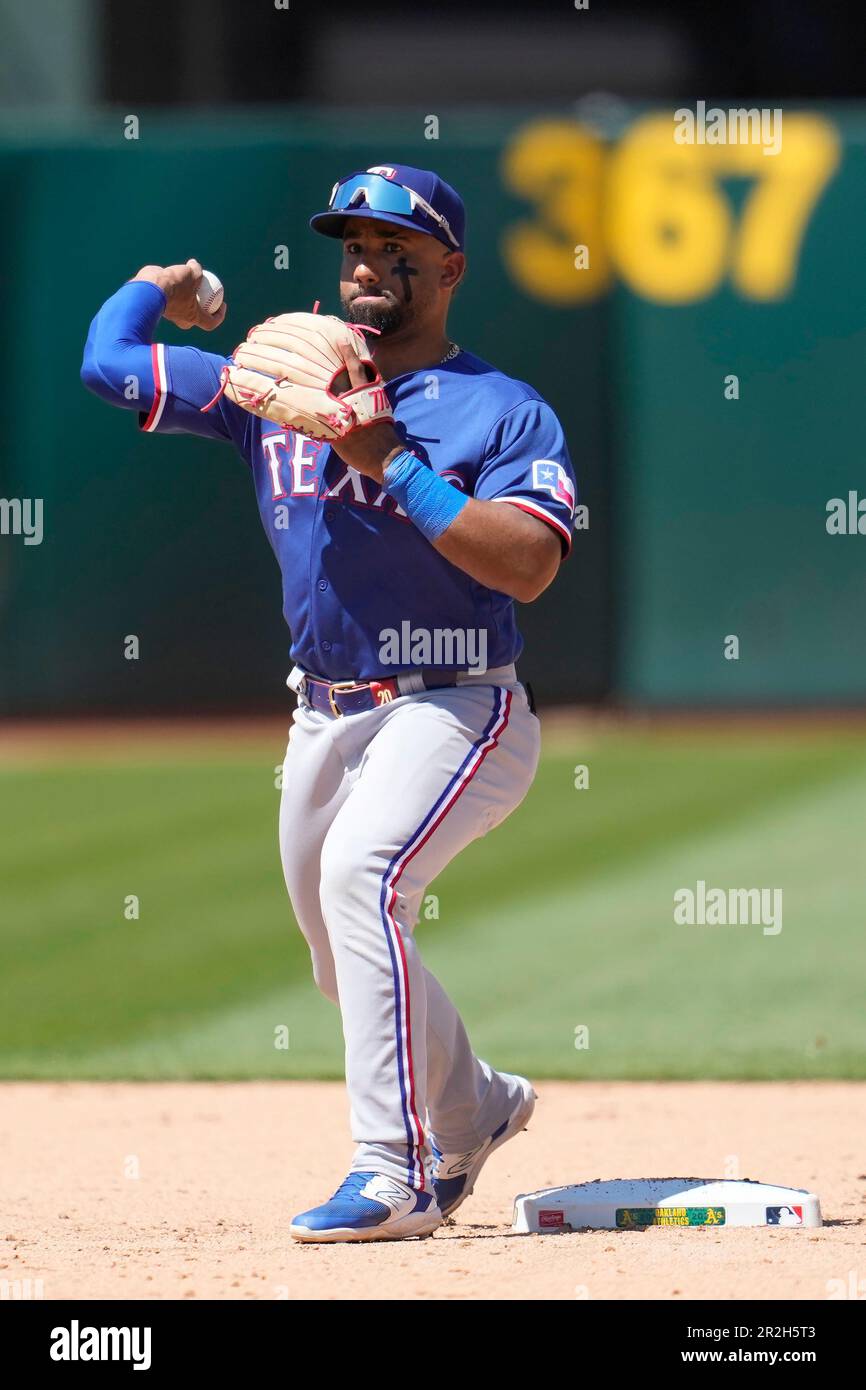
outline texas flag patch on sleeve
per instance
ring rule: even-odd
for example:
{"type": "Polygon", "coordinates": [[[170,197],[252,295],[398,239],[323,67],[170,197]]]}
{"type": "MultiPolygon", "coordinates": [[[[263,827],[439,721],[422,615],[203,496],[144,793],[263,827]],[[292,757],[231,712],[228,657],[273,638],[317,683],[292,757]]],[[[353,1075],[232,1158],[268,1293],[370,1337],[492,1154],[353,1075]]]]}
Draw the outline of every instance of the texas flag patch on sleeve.
{"type": "Polygon", "coordinates": [[[533,490],[548,490],[556,500],[568,507],[573,515],[575,505],[575,491],[573,483],[567,471],[561,464],[554,460],[541,459],[533,461],[533,490]]]}

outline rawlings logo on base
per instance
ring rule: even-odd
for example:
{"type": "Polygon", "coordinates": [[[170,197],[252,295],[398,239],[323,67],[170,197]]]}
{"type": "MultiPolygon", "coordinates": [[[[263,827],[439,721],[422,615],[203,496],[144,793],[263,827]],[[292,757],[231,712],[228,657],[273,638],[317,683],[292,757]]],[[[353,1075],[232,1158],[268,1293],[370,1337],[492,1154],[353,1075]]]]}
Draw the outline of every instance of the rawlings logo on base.
{"type": "Polygon", "coordinates": [[[564,1215],[562,1210],[540,1210],[538,1216],[539,1222],[539,1226],[546,1228],[555,1228],[564,1226],[564,1215]]]}

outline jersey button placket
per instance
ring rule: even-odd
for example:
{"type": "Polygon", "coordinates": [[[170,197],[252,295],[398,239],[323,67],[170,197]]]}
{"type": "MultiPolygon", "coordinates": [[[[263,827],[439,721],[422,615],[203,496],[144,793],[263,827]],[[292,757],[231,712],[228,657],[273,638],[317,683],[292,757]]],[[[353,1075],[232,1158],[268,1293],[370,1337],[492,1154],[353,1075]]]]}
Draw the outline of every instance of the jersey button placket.
{"type": "MultiPolygon", "coordinates": [[[[319,485],[315,500],[316,512],[314,527],[314,544],[311,550],[311,562],[316,554],[316,541],[318,541],[318,554],[324,549],[325,537],[322,533],[325,520],[329,520],[334,508],[325,506],[323,495],[327,488],[326,476],[331,454],[326,445],[319,452],[320,467],[318,471],[319,485]]],[[[332,643],[326,639],[319,640],[319,615],[314,619],[314,640],[322,653],[329,654],[332,649],[332,643]]],[[[324,592],[328,586],[327,581],[321,579],[316,582],[315,587],[319,592],[324,592]]],[[[313,581],[310,573],[311,588],[313,581]]]]}

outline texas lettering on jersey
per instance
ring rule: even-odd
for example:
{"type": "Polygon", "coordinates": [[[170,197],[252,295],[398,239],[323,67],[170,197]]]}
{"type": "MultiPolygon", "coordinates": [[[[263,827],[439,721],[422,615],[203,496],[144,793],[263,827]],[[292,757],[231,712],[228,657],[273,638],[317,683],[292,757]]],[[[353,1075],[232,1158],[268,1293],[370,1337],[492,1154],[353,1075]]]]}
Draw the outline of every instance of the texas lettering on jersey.
{"type": "Polygon", "coordinates": [[[402,507],[379,485],[350,467],[329,450],[331,480],[327,485],[320,474],[320,465],[325,446],[322,442],[287,429],[262,435],[261,443],[271,482],[271,495],[274,502],[290,497],[324,498],[385,511],[408,522],[409,518],[402,507]]]}

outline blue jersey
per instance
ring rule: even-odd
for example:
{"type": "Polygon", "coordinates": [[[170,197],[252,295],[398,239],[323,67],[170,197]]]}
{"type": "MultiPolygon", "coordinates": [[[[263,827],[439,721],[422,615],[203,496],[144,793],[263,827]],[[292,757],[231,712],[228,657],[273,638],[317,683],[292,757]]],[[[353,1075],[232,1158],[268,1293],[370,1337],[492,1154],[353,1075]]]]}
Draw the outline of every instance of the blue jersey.
{"type": "MultiPolygon", "coordinates": [[[[166,300],[157,286],[131,281],[106,303],[92,324],[82,372],[86,385],[114,403],[130,406],[121,384],[135,374],[148,409],[139,416],[143,430],[158,433],[188,432],[232,443],[251,469],[261,518],[282,574],[283,612],[292,635],[291,659],[310,673],[333,680],[375,678],[423,666],[462,667],[457,646],[440,647],[433,662],[423,640],[414,644],[413,634],[472,632],[480,635],[488,668],[512,663],[522,648],[511,597],[483,586],[439,554],[381,486],[347,466],[330,446],[247,413],[223,395],[207,413],[200,409],[216,395],[226,358],[194,348],[150,343],[166,300]],[[387,633],[401,636],[386,662],[387,633]]],[[[398,433],[412,451],[466,495],[516,505],[551,526],[569,549],[576,499],[574,475],[561,427],[553,411],[531,386],[511,378],[467,351],[445,363],[394,377],[386,385],[398,433]]]]}

